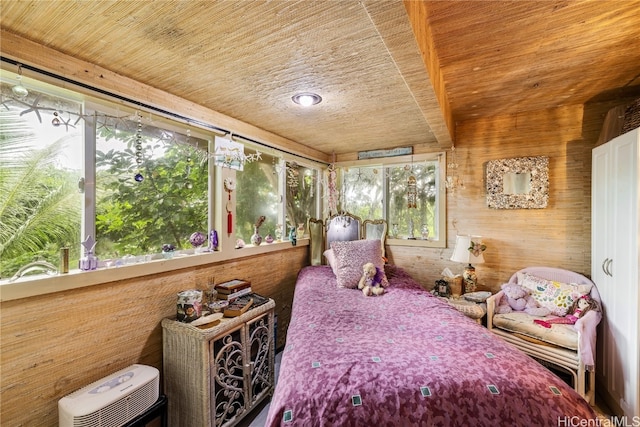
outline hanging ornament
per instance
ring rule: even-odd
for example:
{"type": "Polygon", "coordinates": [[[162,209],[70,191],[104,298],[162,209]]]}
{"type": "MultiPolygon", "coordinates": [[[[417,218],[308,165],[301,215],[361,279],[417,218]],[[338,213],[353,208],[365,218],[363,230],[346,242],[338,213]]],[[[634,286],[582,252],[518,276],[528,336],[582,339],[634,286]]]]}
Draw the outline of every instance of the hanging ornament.
{"type": "Polygon", "coordinates": [[[187,151],[186,164],[185,181],[184,185],[186,189],[191,189],[193,188],[193,184],[189,178],[191,172],[191,168],[192,164],[193,164],[192,159],[189,153],[190,149],[190,129],[187,130],[187,134],[186,145],[187,151]]]}
{"type": "Polygon", "coordinates": [[[407,187],[407,192],[408,208],[417,208],[417,187],[416,178],[412,175],[410,175],[408,180],[407,187]]]}
{"type": "Polygon", "coordinates": [[[293,191],[294,195],[298,192],[299,181],[298,176],[299,178],[299,167],[296,162],[286,162],[287,178],[287,186],[293,191]]]}
{"type": "Polygon", "coordinates": [[[328,206],[330,215],[335,212],[337,212],[338,199],[337,178],[337,172],[335,164],[335,153],[332,153],[332,163],[328,166],[327,170],[328,174],[327,176],[328,198],[328,206]]]}
{"type": "Polygon", "coordinates": [[[16,97],[22,99],[26,98],[29,93],[27,89],[23,86],[21,81],[22,77],[22,64],[18,64],[18,75],[16,76],[17,84],[11,88],[12,92],[16,97]]]}
{"type": "Polygon", "coordinates": [[[226,205],[227,215],[227,233],[232,235],[233,229],[232,206],[231,193],[235,190],[236,186],[235,180],[231,177],[227,177],[224,181],[224,187],[226,192],[228,192],[228,200],[226,205]]]}
{"type": "Polygon", "coordinates": [[[59,113],[55,112],[53,113],[54,117],[51,122],[54,127],[56,127],[60,126],[61,122],[60,117],[59,119],[58,114],[59,113]]]}
{"type": "Polygon", "coordinates": [[[451,148],[451,153],[450,160],[447,164],[447,174],[445,182],[445,186],[450,192],[454,192],[456,188],[461,188],[464,186],[461,178],[458,173],[458,165],[455,146],[453,144],[451,148]]]}
{"type": "Polygon", "coordinates": [[[138,173],[134,177],[136,182],[141,182],[144,180],[144,176],[142,175],[140,167],[143,163],[142,140],[142,130],[141,115],[136,111],[137,122],[137,126],[135,146],[135,150],[136,162],[139,167],[138,173]]]}

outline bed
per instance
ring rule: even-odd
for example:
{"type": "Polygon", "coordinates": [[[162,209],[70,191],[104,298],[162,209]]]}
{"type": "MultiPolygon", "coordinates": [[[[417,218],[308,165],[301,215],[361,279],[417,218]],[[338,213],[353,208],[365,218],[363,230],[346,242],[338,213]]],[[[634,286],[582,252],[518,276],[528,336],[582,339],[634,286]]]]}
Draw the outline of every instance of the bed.
{"type": "Polygon", "coordinates": [[[403,270],[395,266],[383,265],[388,284],[382,296],[366,297],[359,290],[339,285],[342,272],[327,265],[307,266],[299,272],[279,376],[267,419],[266,426],[381,426],[524,425],[531,426],[578,425],[582,419],[595,423],[596,415],[586,401],[561,379],[526,355],[425,290],[403,270]]]}

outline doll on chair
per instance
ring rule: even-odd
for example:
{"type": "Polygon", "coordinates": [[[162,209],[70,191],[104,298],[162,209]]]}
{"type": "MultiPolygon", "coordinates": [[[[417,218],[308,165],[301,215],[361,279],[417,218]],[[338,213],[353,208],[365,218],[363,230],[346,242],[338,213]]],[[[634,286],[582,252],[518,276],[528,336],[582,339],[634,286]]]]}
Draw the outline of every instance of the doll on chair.
{"type": "Polygon", "coordinates": [[[591,310],[600,311],[599,304],[588,295],[584,295],[574,301],[572,305],[567,312],[566,317],[558,317],[544,320],[535,318],[534,323],[538,324],[546,328],[551,328],[553,324],[575,324],[577,320],[591,310]]]}

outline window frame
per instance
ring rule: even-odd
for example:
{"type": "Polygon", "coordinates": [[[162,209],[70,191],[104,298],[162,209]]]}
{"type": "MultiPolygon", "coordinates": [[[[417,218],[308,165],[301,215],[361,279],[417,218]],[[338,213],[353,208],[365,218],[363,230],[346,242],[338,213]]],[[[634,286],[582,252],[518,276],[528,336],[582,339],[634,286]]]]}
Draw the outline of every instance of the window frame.
{"type": "MultiPolygon", "coordinates": [[[[210,157],[208,164],[208,227],[219,231],[219,251],[164,260],[158,252],[151,261],[108,268],[101,264],[97,270],[83,271],[72,267],[68,273],[51,276],[45,274],[25,276],[9,283],[9,277],[0,279],[0,302],[89,286],[120,280],[214,263],[224,262],[270,252],[292,249],[292,245],[287,240],[257,247],[249,245],[241,250],[235,250],[235,240],[226,233],[226,212],[225,207],[228,195],[223,188],[223,179],[230,174],[235,174],[235,170],[215,166],[211,155],[214,151],[215,135],[225,136],[230,134],[210,123],[192,121],[177,111],[154,110],[142,104],[137,105],[133,94],[130,99],[110,96],[97,88],[77,87],[51,75],[45,75],[35,71],[36,77],[23,77],[23,84],[55,94],[63,93],[65,97],[73,99],[83,104],[83,116],[120,111],[138,111],[145,116],[151,116],[160,122],[162,127],[177,130],[190,129],[193,135],[209,141],[208,150],[210,157]]],[[[96,193],[95,182],[96,124],[91,120],[84,120],[83,167],[81,179],[84,190],[84,205],[82,209],[80,230],[82,241],[88,234],[95,237],[96,223],[96,193]]],[[[318,180],[315,186],[316,196],[316,211],[319,216],[322,208],[322,177],[328,163],[306,158],[289,152],[272,142],[250,140],[234,135],[242,143],[263,152],[279,157],[281,162],[290,161],[317,171],[318,180]]],[[[286,179],[279,179],[278,190],[282,204],[278,214],[284,224],[286,200],[286,179]]],[[[11,71],[6,71],[7,64],[1,62],[0,73],[3,81],[14,82],[11,71]]],[[[297,246],[302,247],[308,244],[308,239],[300,239],[297,246]]],[[[183,250],[186,255],[194,252],[190,250],[183,250]]],[[[235,194],[233,202],[235,218],[235,194]]]]}
{"type": "MultiPolygon", "coordinates": [[[[412,155],[336,162],[335,165],[338,171],[338,193],[341,194],[343,172],[344,168],[366,167],[379,166],[384,168],[394,166],[404,165],[426,161],[435,161],[437,164],[436,185],[438,193],[436,197],[435,224],[438,228],[438,238],[426,240],[417,239],[415,240],[392,238],[387,233],[386,245],[395,246],[446,248],[447,244],[447,195],[445,183],[446,176],[446,156],[444,151],[416,154],[412,155]]],[[[388,214],[388,183],[385,178],[383,181],[383,219],[387,220],[388,214]]],[[[342,205],[342,200],[339,200],[339,204],[342,205]]],[[[388,231],[391,227],[388,223],[388,231]]]]}

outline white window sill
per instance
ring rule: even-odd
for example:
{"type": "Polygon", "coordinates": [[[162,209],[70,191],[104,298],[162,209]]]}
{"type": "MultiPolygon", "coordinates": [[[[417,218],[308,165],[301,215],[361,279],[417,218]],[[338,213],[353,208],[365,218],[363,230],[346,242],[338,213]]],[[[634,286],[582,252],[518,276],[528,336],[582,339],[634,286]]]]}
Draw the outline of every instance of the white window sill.
{"type": "MultiPolygon", "coordinates": [[[[150,275],[158,274],[170,271],[189,268],[262,254],[285,250],[293,247],[289,241],[268,244],[263,244],[259,246],[248,245],[244,248],[221,251],[187,255],[177,254],[171,259],[157,259],[147,262],[123,265],[118,267],[113,266],[90,271],[73,270],[68,273],[50,276],[45,274],[23,277],[11,282],[7,280],[0,281],[0,301],[7,301],[75,289],[112,282],[150,275]]],[[[297,240],[297,246],[308,246],[308,238],[297,240]]]]}

